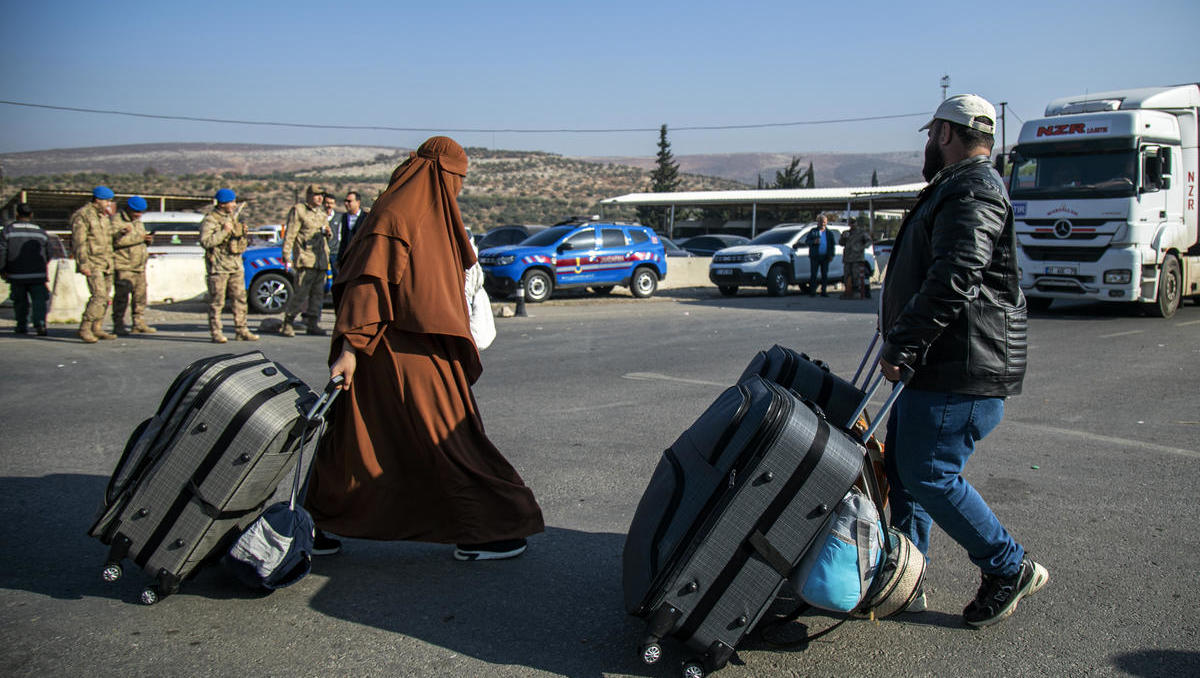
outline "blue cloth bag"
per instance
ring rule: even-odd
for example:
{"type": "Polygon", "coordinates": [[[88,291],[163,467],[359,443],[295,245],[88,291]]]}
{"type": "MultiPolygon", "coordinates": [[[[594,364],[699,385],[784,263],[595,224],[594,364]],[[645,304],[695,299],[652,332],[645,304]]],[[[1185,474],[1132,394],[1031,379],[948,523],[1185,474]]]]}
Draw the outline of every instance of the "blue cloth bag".
{"type": "Polygon", "coordinates": [[[861,605],[885,558],[883,527],[875,505],[864,493],[853,487],[843,498],[835,509],[826,529],[789,577],[793,590],[808,604],[821,609],[838,612],[851,612],[861,605]]]}

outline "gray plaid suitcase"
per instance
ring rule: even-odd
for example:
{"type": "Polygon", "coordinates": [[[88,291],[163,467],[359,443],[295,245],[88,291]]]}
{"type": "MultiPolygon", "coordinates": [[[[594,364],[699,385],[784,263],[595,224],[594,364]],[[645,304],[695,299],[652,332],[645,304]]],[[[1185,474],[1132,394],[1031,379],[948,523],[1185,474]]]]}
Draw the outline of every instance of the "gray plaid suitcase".
{"type": "Polygon", "coordinates": [[[142,593],[142,603],[151,604],[178,590],[180,583],[211,557],[217,556],[260,514],[282,480],[294,467],[301,437],[305,436],[305,414],[318,398],[301,380],[257,351],[238,356],[222,355],[197,361],[183,371],[167,391],[155,415],[135,428],[109,483],[100,513],[89,533],[110,547],[102,578],[112,583],[122,576],[121,562],[128,557],[154,580],[142,593]]]}
{"type": "MultiPolygon", "coordinates": [[[[758,624],[797,563],[817,540],[836,505],[863,472],[867,452],[861,442],[783,386],[753,374],[725,392],[664,453],[631,523],[623,555],[623,585],[627,611],[646,620],[647,632],[639,651],[642,661],[652,664],[662,659],[661,639],[673,636],[694,653],[684,664],[684,676],[699,677],[726,665],[742,638],[758,624]]],[[[854,413],[856,419],[882,379],[878,379],[854,413]]],[[[891,406],[898,389],[879,412],[880,417],[891,406]]]]}

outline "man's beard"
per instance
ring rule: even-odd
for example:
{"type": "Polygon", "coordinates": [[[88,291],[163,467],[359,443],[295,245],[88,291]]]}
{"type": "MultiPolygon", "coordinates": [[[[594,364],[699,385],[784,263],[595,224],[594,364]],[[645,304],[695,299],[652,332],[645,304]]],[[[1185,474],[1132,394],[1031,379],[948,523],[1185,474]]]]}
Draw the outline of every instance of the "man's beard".
{"type": "Polygon", "coordinates": [[[926,181],[931,181],[938,172],[945,167],[945,161],[939,147],[936,144],[930,143],[925,146],[925,156],[922,174],[926,181]]]}

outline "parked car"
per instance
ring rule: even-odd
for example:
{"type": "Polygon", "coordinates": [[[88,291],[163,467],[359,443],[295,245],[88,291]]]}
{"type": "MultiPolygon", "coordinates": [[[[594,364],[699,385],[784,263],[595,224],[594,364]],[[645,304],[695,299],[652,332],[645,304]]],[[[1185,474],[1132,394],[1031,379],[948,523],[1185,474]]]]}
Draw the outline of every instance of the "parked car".
{"type": "MultiPolygon", "coordinates": [[[[709,276],[724,296],[735,295],[740,286],[765,286],[771,296],[784,295],[788,286],[794,284],[806,290],[809,284],[810,262],[806,237],[816,227],[815,223],[802,224],[782,224],[763,233],[746,244],[723,249],[714,254],[710,265],[709,276]]],[[[828,272],[830,281],[840,281],[843,276],[843,267],[841,238],[848,229],[846,224],[829,224],[828,228],[836,234],[837,242],[828,272]]],[[[876,267],[875,257],[868,248],[865,257],[872,274],[876,267]]]]}
{"type": "Polygon", "coordinates": [[[168,246],[172,245],[199,246],[199,227],[204,218],[204,214],[193,212],[169,211],[147,211],[142,214],[142,223],[146,231],[151,237],[151,246],[168,246]]]}
{"type": "Polygon", "coordinates": [[[547,226],[537,225],[505,225],[491,228],[484,234],[475,234],[474,239],[475,244],[480,251],[493,247],[519,244],[532,235],[545,230],[547,226]]]}
{"type": "MultiPolygon", "coordinates": [[[[293,275],[285,268],[282,256],[282,246],[249,247],[242,255],[249,308],[255,312],[262,313],[277,313],[282,312],[291,296],[294,288],[293,275]]],[[[332,271],[327,271],[325,291],[329,292],[332,282],[332,271]]]]}
{"type": "Polygon", "coordinates": [[[726,248],[747,243],[751,240],[743,236],[728,234],[709,234],[692,237],[680,243],[681,247],[697,256],[712,256],[716,251],[726,248]]]}
{"type": "Polygon", "coordinates": [[[664,246],[665,252],[668,257],[692,257],[697,256],[681,247],[674,241],[660,234],[657,234],[664,246]]]}
{"type": "Polygon", "coordinates": [[[887,266],[895,241],[894,239],[884,239],[873,244],[872,249],[874,255],[878,263],[880,270],[885,270],[887,266]]]}
{"type": "Polygon", "coordinates": [[[481,252],[479,260],[485,273],[485,284],[490,294],[503,297],[513,293],[523,282],[527,301],[536,303],[548,299],[556,288],[589,287],[596,294],[609,294],[616,285],[628,286],[635,297],[642,298],[653,296],[659,282],[667,273],[666,255],[660,238],[649,228],[638,225],[590,221],[548,228],[533,235],[520,244],[491,248],[481,252]]]}

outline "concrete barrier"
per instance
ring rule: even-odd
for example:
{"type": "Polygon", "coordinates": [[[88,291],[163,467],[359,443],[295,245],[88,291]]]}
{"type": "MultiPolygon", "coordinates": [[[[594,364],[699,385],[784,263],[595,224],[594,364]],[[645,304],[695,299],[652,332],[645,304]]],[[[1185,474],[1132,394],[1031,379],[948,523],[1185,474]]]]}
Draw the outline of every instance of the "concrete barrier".
{"type": "MultiPolygon", "coordinates": [[[[169,303],[201,298],[207,294],[206,272],[203,257],[190,254],[151,255],[146,270],[149,303],[169,303]]],[[[47,319],[49,323],[78,323],[90,295],[86,278],[77,272],[74,259],[54,259],[48,267],[49,286],[51,292],[50,307],[47,319]]]]}
{"type": "Polygon", "coordinates": [[[713,286],[708,276],[709,266],[711,262],[711,257],[669,257],[667,263],[667,277],[661,281],[659,287],[663,289],[672,289],[701,286],[713,286]]]}

